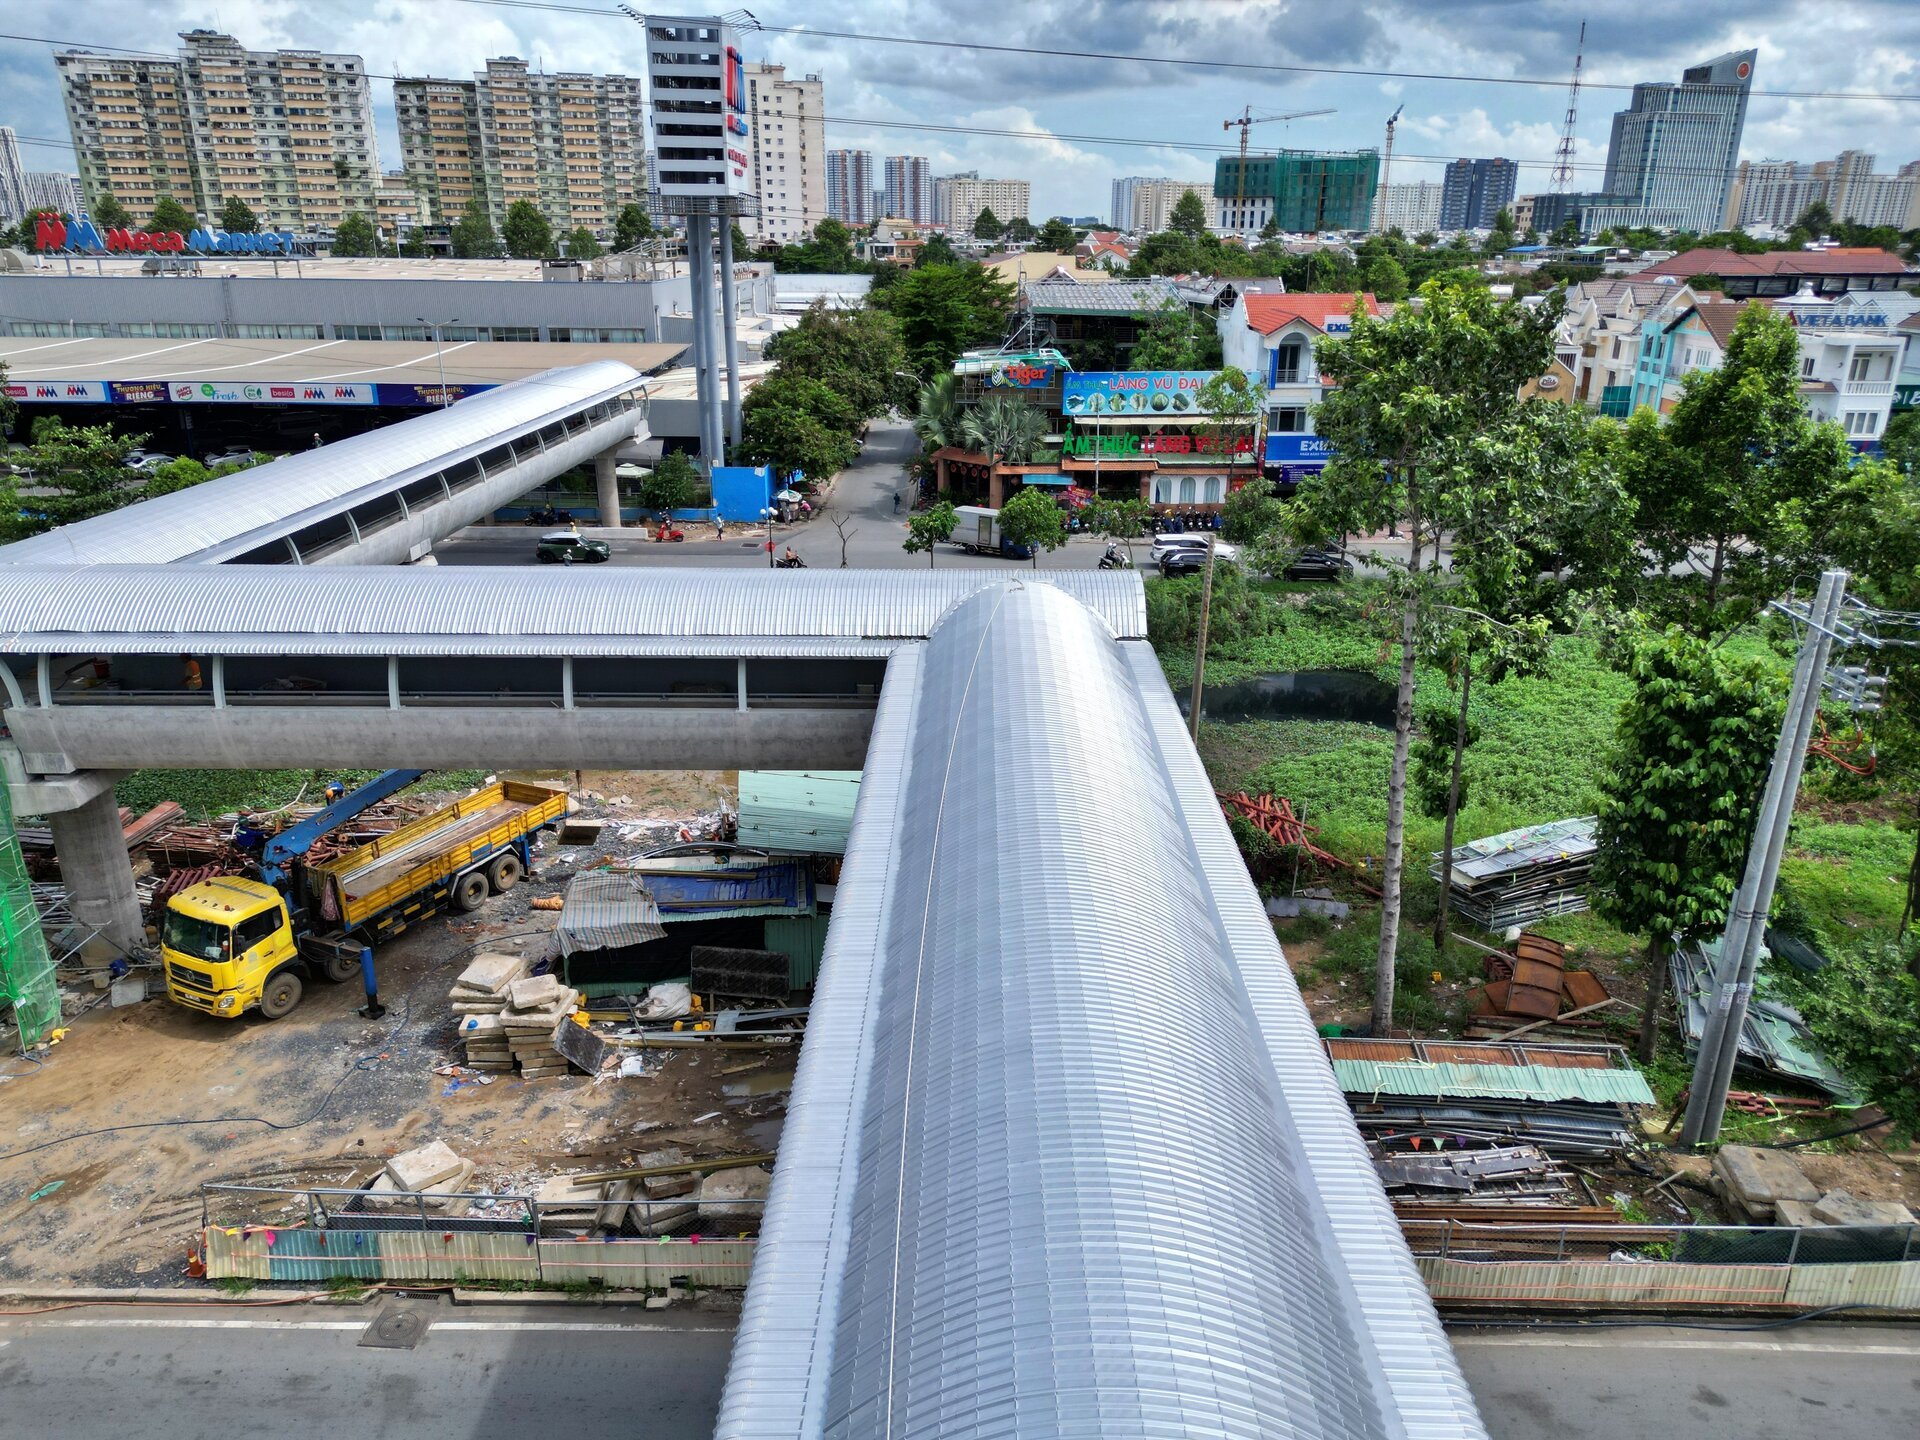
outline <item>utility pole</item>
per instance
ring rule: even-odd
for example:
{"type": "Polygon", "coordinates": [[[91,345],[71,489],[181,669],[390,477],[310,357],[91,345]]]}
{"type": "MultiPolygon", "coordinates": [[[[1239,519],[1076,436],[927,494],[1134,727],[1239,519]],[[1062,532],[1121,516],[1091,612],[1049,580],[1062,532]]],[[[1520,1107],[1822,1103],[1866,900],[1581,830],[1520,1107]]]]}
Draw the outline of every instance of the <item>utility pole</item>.
{"type": "Polygon", "coordinates": [[[1743,878],[1728,913],[1702,1037],[1697,1053],[1680,1145],[1689,1148],[1717,1139],[1755,977],[1759,953],[1822,688],[1822,681],[1844,601],[1847,572],[1834,570],[1822,574],[1797,657],[1792,685],[1743,878]]]}
{"type": "Polygon", "coordinates": [[[1190,707],[1189,726],[1190,736],[1197,745],[1200,726],[1203,697],[1205,657],[1208,637],[1215,559],[1214,536],[1210,531],[1207,538],[1207,558],[1204,572],[1202,600],[1190,707]]]}

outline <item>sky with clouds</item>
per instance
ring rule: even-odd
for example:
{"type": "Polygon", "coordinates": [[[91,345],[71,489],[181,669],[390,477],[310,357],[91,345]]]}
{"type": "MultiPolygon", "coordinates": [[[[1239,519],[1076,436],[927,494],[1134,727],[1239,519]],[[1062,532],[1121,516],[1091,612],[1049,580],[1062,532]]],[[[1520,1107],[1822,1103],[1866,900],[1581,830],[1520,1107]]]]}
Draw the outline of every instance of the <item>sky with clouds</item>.
{"type": "MultiPolygon", "coordinates": [[[[1010,54],[764,31],[745,35],[747,56],[823,78],[829,145],[930,156],[937,174],[962,169],[1032,181],[1034,214],[1105,214],[1114,176],[1140,174],[1208,179],[1230,115],[1333,108],[1334,114],[1254,129],[1254,147],[1378,147],[1390,112],[1404,104],[1392,179],[1434,179],[1453,155],[1504,155],[1522,162],[1520,192],[1548,189],[1579,25],[1587,21],[1575,188],[1598,188],[1611,118],[1635,80],[1677,80],[1682,66],[1734,49],[1757,49],[1755,90],[1868,92],[1910,99],[1754,98],[1742,157],[1814,160],[1850,147],[1878,153],[1883,171],[1920,156],[1920,0],[1408,0],[837,0],[756,0],[751,9],[762,25],[1007,45],[1037,52],[1010,54]],[[1392,73],[1359,75],[1227,69],[1197,61],[1392,73]],[[1012,133],[976,134],[878,127],[892,123],[1012,133]],[[1167,57],[1171,65],[1094,54],[1167,57]]],[[[494,55],[517,54],[548,69],[644,72],[641,28],[596,0],[565,0],[551,9],[482,0],[256,0],[174,5],[160,0],[9,0],[0,17],[0,38],[0,124],[16,128],[28,168],[73,169],[51,55],[56,47],[120,46],[171,53],[179,29],[222,28],[253,48],[301,47],[361,54],[374,74],[466,76],[494,55]]],[[[382,165],[399,167],[389,81],[373,81],[382,165]]]]}

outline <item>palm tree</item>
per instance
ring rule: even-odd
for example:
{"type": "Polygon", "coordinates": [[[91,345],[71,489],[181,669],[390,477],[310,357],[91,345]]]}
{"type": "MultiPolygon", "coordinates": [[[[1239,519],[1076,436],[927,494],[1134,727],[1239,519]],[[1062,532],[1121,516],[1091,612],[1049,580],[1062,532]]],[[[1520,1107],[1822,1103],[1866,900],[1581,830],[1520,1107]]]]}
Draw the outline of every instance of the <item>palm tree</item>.
{"type": "Polygon", "coordinates": [[[957,377],[950,373],[942,373],[922,386],[919,392],[917,408],[912,424],[915,433],[927,451],[944,448],[958,437],[955,423],[957,377]]]}
{"type": "Polygon", "coordinates": [[[987,399],[959,419],[959,437],[968,447],[986,454],[990,463],[1022,464],[1030,459],[1046,432],[1047,425],[1044,413],[1008,395],[995,395],[987,399]]]}

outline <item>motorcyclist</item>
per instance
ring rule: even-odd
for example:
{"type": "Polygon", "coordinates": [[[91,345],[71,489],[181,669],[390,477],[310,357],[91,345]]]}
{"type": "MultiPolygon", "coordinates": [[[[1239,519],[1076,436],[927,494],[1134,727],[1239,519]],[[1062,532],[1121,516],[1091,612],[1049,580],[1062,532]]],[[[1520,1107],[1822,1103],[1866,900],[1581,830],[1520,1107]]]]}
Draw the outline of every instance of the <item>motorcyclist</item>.
{"type": "Polygon", "coordinates": [[[1117,544],[1114,540],[1109,539],[1106,544],[1103,556],[1099,563],[1099,569],[1110,569],[1121,568],[1124,563],[1117,544]]]}

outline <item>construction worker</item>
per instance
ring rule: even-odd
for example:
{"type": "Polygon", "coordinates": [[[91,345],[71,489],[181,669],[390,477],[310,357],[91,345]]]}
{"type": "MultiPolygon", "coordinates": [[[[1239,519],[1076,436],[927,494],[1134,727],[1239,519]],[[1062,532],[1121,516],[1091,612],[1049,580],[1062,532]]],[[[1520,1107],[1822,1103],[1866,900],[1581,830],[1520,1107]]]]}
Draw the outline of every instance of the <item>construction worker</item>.
{"type": "Polygon", "coordinates": [[[182,682],[184,690],[196,692],[203,689],[203,678],[201,666],[195,658],[189,655],[182,655],[182,682]]]}

